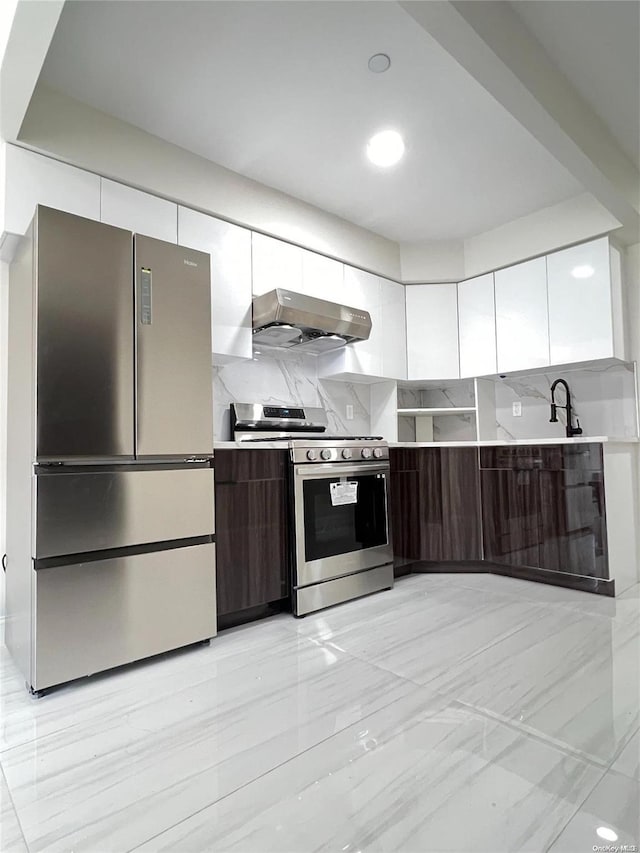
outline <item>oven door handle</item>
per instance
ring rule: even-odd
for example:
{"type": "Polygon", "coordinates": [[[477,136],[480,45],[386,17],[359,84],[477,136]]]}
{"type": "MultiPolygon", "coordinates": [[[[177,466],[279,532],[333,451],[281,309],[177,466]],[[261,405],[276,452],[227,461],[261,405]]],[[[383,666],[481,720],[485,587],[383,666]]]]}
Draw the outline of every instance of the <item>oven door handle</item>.
{"type": "Polygon", "coordinates": [[[358,476],[381,473],[389,474],[390,470],[389,463],[381,464],[361,463],[354,465],[349,465],[342,463],[333,464],[328,462],[316,465],[297,465],[295,471],[297,477],[303,478],[314,479],[341,476],[358,476]]]}

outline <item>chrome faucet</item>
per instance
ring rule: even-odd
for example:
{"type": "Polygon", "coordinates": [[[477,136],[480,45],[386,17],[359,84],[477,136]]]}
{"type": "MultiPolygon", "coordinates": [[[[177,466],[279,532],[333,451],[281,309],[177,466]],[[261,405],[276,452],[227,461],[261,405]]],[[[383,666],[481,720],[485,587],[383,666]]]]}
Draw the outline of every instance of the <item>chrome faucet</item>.
{"type": "Polygon", "coordinates": [[[564,408],[567,414],[566,437],[574,437],[583,433],[579,420],[576,418],[577,427],[573,427],[573,421],[570,389],[567,383],[564,379],[560,378],[553,382],[551,386],[551,413],[550,422],[554,423],[558,422],[557,411],[558,408],[564,408]],[[566,405],[562,406],[555,402],[555,390],[559,384],[564,385],[566,396],[566,405]]]}

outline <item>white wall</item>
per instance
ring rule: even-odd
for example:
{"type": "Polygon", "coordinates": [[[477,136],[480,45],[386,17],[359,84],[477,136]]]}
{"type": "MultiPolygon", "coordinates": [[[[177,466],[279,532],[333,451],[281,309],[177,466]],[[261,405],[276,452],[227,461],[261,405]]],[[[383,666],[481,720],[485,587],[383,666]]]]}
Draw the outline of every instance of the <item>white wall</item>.
{"type": "Polygon", "coordinates": [[[421,283],[459,281],[465,278],[464,257],[464,243],[461,239],[444,241],[400,243],[401,275],[403,283],[421,283]]]}
{"type": "Polygon", "coordinates": [[[619,229],[621,224],[590,194],[584,193],[573,198],[517,219],[489,231],[458,241],[445,241],[425,243],[400,243],[402,280],[406,283],[458,281],[518,263],[619,229]]]}
{"type": "Polygon", "coordinates": [[[620,223],[589,193],[584,194],[518,219],[492,230],[465,240],[465,276],[471,277],[516,263],[522,260],[551,252],[557,249],[602,235],[620,227],[620,223]]]}
{"type": "Polygon", "coordinates": [[[627,328],[629,336],[630,359],[640,362],[640,242],[628,247],[623,253],[623,278],[625,286],[625,295],[627,319],[627,328]]]}
{"type": "Polygon", "coordinates": [[[19,142],[82,168],[280,238],[396,280],[400,278],[400,258],[398,244],[311,205],[238,174],[55,91],[38,86],[20,132],[19,142]]]}
{"type": "MultiPolygon", "coordinates": [[[[7,417],[7,355],[8,327],[7,323],[8,313],[8,287],[9,269],[8,264],[0,261],[0,556],[6,552],[6,512],[7,506],[6,483],[6,464],[7,460],[6,449],[7,417]]],[[[4,574],[0,569],[0,617],[2,613],[2,603],[4,599],[4,574]]]]}

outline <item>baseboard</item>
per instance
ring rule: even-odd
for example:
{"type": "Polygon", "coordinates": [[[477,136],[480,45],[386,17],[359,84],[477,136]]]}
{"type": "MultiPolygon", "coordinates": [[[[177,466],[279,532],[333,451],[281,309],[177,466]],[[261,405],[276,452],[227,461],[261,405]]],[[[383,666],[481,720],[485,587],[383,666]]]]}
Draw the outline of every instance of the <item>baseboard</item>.
{"type": "Polygon", "coordinates": [[[486,561],[416,561],[402,566],[402,570],[409,569],[411,573],[487,573],[510,577],[593,593],[610,597],[615,597],[615,581],[611,580],[580,575],[572,575],[567,573],[537,568],[498,564],[486,561]]]}

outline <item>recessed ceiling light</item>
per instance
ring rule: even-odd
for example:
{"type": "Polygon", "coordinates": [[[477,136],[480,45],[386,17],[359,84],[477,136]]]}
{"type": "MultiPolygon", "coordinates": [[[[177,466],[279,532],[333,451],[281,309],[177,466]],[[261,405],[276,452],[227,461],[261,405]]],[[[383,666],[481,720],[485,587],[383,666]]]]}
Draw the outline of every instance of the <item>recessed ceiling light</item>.
{"type": "Polygon", "coordinates": [[[578,265],[572,269],[571,274],[574,278],[581,279],[585,279],[590,277],[594,274],[595,270],[591,265],[586,264],[584,265],[578,265]]]}
{"type": "Polygon", "coordinates": [[[403,139],[397,131],[389,130],[377,133],[369,140],[366,150],[369,160],[376,165],[383,167],[388,167],[397,163],[403,156],[405,149],[403,139]]]}
{"type": "Polygon", "coordinates": [[[598,827],[596,831],[597,835],[604,840],[615,842],[619,838],[615,831],[607,827],[598,827]]]}
{"type": "Polygon", "coordinates": [[[378,53],[371,56],[368,62],[369,70],[375,73],[381,73],[385,72],[389,69],[391,62],[390,57],[386,54],[382,53],[378,53]]]}

